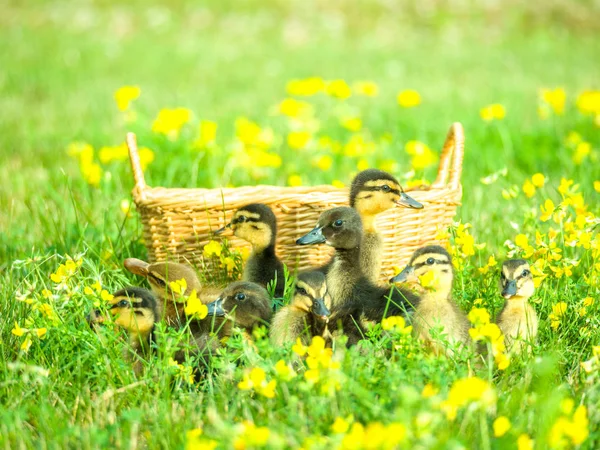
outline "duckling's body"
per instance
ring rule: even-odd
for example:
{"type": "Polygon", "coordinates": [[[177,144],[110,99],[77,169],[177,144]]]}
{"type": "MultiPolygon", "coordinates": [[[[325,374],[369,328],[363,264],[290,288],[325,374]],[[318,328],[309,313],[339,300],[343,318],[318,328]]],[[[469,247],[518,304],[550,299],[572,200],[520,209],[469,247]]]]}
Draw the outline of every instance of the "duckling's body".
{"type": "Polygon", "coordinates": [[[377,286],[364,276],[360,264],[360,247],[362,239],[362,226],[360,217],[354,209],[347,207],[338,207],[324,212],[320,217],[315,229],[296,241],[301,245],[313,244],[326,242],[335,248],[335,255],[326,276],[326,281],[331,300],[332,323],[341,327],[349,339],[349,345],[361,339],[364,334],[363,324],[367,321],[380,321],[385,317],[396,315],[406,316],[412,309],[418,298],[407,289],[377,286]]]}
{"type": "Polygon", "coordinates": [[[276,255],[275,248],[277,229],[276,217],[270,208],[263,204],[251,204],[238,209],[234,214],[232,221],[227,225],[216,232],[218,234],[223,232],[227,228],[232,228],[234,235],[249,242],[252,246],[252,252],[245,265],[242,280],[256,283],[266,288],[276,278],[275,297],[282,297],[284,293],[285,279],[283,264],[276,255]]]}
{"type": "MultiPolygon", "coordinates": [[[[125,355],[134,365],[134,372],[139,373],[142,368],[141,358],[149,355],[154,337],[155,324],[159,319],[159,310],[157,300],[151,291],[142,288],[128,287],[114,293],[109,303],[108,312],[112,316],[114,323],[127,332],[131,352],[127,351],[125,355]]],[[[103,323],[107,318],[97,309],[90,314],[89,321],[93,324],[103,323]]]]}
{"type": "Polygon", "coordinates": [[[538,329],[538,318],[534,309],[528,301],[535,291],[533,280],[528,263],[523,259],[505,261],[502,267],[500,286],[502,294],[506,302],[497,319],[497,323],[505,338],[506,347],[514,352],[519,353],[528,347],[529,343],[534,343],[538,329]]]}
{"type": "Polygon", "coordinates": [[[469,345],[471,341],[468,331],[470,327],[468,319],[452,299],[451,294],[453,278],[452,258],[442,246],[430,245],[419,249],[413,254],[409,263],[405,269],[390,281],[397,282],[408,281],[417,282],[421,279],[432,277],[426,286],[420,286],[420,295],[413,319],[413,333],[437,354],[444,353],[450,353],[435,336],[440,328],[439,335],[443,337],[453,346],[457,344],[469,345]]]}
{"type": "Polygon", "coordinates": [[[273,344],[281,346],[289,342],[295,342],[298,337],[305,345],[309,345],[313,336],[321,336],[328,340],[327,324],[330,314],[325,304],[327,292],[325,277],[321,272],[313,271],[299,274],[296,283],[294,295],[290,304],[280,309],[273,319],[270,330],[270,338],[273,344]]]}
{"type": "Polygon", "coordinates": [[[402,206],[420,209],[424,206],[413,199],[405,193],[397,180],[387,172],[375,169],[368,169],[359,173],[354,179],[351,185],[349,204],[357,210],[361,218],[363,226],[363,234],[361,242],[360,265],[362,272],[368,280],[374,283],[380,283],[381,275],[383,240],[376,228],[376,217],[387,210],[398,206],[402,206]]]}

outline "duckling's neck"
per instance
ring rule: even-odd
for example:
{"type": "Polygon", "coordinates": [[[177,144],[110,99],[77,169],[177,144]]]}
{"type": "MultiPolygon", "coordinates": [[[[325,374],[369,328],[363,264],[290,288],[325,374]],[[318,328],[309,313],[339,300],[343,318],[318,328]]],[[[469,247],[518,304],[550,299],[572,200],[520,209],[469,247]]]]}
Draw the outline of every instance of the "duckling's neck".
{"type": "Polygon", "coordinates": [[[252,251],[253,255],[275,256],[275,241],[273,240],[269,242],[252,243],[252,251]]]}
{"type": "Polygon", "coordinates": [[[363,226],[363,231],[365,234],[368,233],[377,233],[376,225],[375,223],[376,215],[368,214],[363,214],[365,213],[361,214],[361,219],[363,226]]]}
{"type": "Polygon", "coordinates": [[[152,339],[153,333],[153,327],[151,330],[142,332],[140,331],[132,331],[129,338],[130,344],[133,349],[138,353],[144,353],[148,352],[150,347],[150,343],[152,339]]]}
{"type": "Polygon", "coordinates": [[[420,297],[419,305],[425,305],[430,304],[428,305],[447,303],[451,303],[451,292],[447,290],[439,289],[441,290],[430,290],[426,289],[420,297]]]}
{"type": "Polygon", "coordinates": [[[360,247],[349,249],[336,249],[332,264],[327,274],[327,284],[332,306],[337,306],[349,299],[356,283],[363,275],[360,263],[360,247]]]}

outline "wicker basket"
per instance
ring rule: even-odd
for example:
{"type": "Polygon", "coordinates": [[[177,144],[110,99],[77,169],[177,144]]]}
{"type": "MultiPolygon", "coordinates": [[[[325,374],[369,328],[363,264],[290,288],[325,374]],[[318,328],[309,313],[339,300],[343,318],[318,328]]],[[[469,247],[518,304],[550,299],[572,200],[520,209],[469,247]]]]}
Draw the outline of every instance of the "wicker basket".
{"type": "MultiPolygon", "coordinates": [[[[146,185],[140,163],[135,135],[131,132],[126,136],[135,183],[133,198],[141,217],[150,261],[173,260],[186,260],[195,264],[201,260],[203,247],[211,240],[211,231],[226,225],[235,210],[249,203],[265,203],[272,208],[278,220],[277,253],[290,268],[297,267],[301,270],[325,263],[333,252],[327,245],[309,246],[297,246],[294,241],[314,227],[321,212],[335,206],[348,205],[348,190],[327,185],[304,187],[257,186],[219,189],[186,189],[151,187],[146,185]]],[[[447,228],[452,222],[461,199],[462,189],[460,182],[464,148],[464,135],[461,123],[454,123],[450,129],[442,151],[436,180],[432,185],[409,191],[410,195],[425,206],[423,210],[396,208],[379,215],[377,225],[384,240],[384,250],[382,280],[388,279],[392,272],[392,266],[403,266],[414,250],[433,241],[438,230],[447,228]]],[[[234,237],[229,237],[233,247],[241,247],[249,244],[234,237]]]]}

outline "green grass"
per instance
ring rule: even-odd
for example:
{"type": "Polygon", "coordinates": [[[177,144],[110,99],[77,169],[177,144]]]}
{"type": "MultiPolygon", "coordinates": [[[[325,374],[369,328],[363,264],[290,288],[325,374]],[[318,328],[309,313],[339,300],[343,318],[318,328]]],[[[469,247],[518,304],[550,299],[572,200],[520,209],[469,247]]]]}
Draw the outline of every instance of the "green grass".
{"type": "MultiPolygon", "coordinates": [[[[335,349],[342,389],[329,395],[304,382],[300,362],[298,379],[279,382],[274,400],[236,389],[247,368],[262,367],[272,379],[277,360],[294,361],[291,349],[274,349],[259,337],[254,348],[237,336],[228,343],[227,352],[213,362],[206,380],[198,386],[187,386],[168,363],[170,347],[178,340],[171,329],[159,335],[159,356],[147,362],[144,374],[136,378],[122,355],[123,339],[109,329],[96,336],[83,319],[95,300],[82,290],[98,279],[109,292],[139,281],[121,270],[124,257],[146,257],[138,216],[124,217],[120,200],[129,198],[133,182],[127,161],[102,165],[111,175],[97,189],[85,183],[76,160],[65,153],[71,141],[85,141],[98,148],[121,143],[129,127],[157,156],[146,172],[148,183],[170,187],[259,183],[285,184],[290,174],[301,174],[306,185],[350,180],[359,158],[338,158],[330,172],[316,172],[309,161],[322,151],[294,151],[285,144],[288,122],[271,111],[284,97],[287,80],[317,75],[326,79],[373,80],[381,87],[378,98],[348,100],[377,144],[376,153],[365,157],[372,166],[387,158],[397,159],[400,178],[411,169],[404,143],[415,138],[438,151],[451,122],[463,122],[467,140],[462,180],[464,196],[457,218],[470,224],[477,243],[485,243],[457,274],[455,297],[466,312],[478,298],[494,313],[500,308],[496,269],[483,276],[478,271],[492,254],[500,261],[508,257],[505,242],[524,232],[533,244],[538,230],[547,242],[549,226],[562,231],[578,213],[570,207],[562,224],[540,222],[539,207],[548,197],[558,204],[560,177],[574,179],[590,212],[598,216],[600,195],[595,189],[600,142],[592,117],[579,114],[574,100],[584,89],[598,89],[598,7],[591,2],[555,2],[530,7],[504,1],[502,10],[472,2],[430,3],[430,8],[367,2],[216,2],[203,6],[182,0],[150,5],[140,1],[122,5],[99,1],[77,5],[29,0],[25,2],[1,1],[0,36],[4,51],[0,53],[0,158],[0,297],[0,446],[7,448],[183,447],[187,430],[200,427],[223,448],[230,448],[241,433],[238,424],[246,419],[271,430],[270,447],[334,448],[343,437],[330,431],[335,418],[352,416],[357,423],[403,423],[407,430],[406,448],[513,448],[522,432],[534,438],[536,448],[547,448],[549,432],[559,416],[561,399],[570,398],[588,407],[590,435],[581,448],[597,448],[600,442],[598,372],[587,374],[580,367],[600,342],[599,322],[598,251],[566,245],[564,232],[556,240],[565,257],[579,261],[570,277],[548,276],[537,292],[535,306],[541,319],[538,343],[531,357],[515,357],[504,372],[468,365],[465,359],[432,358],[412,339],[373,336],[362,348],[335,349]],[[243,116],[275,131],[273,151],[282,154],[285,164],[256,178],[243,168],[222,172],[229,159],[235,120],[243,116]],[[473,372],[493,385],[498,398],[493,408],[462,407],[454,421],[449,421],[436,404],[446,398],[451,384],[473,372]],[[53,320],[19,299],[31,298],[43,303],[42,290],[56,288],[49,277],[69,254],[84,261],[70,281],[71,296],[57,290],[50,303],[57,315],[53,320]],[[161,108],[189,107],[196,116],[176,143],[150,133],[150,124],[161,108]],[[568,94],[565,115],[542,120],[537,116],[538,88],[563,86],[568,94]],[[124,84],[139,84],[143,95],[136,101],[137,123],[127,126],[115,106],[112,93],[124,84]],[[190,148],[198,118],[218,122],[217,150],[199,152],[190,148]],[[584,164],[576,165],[564,140],[571,130],[579,133],[593,148],[584,164]],[[11,334],[15,321],[22,327],[49,329],[43,340],[35,338],[28,352],[19,350],[25,338],[11,334]],[[395,94],[404,89],[418,89],[424,102],[411,110],[398,107],[395,94]],[[524,180],[538,171],[547,176],[547,184],[529,200],[521,190],[524,180]],[[508,112],[504,120],[485,124],[478,111],[490,103],[502,103],[508,112]],[[492,422],[502,414],[512,421],[512,429],[502,438],[493,437],[492,422]],[[550,328],[552,305],[564,301],[569,307],[557,330],[550,328]],[[507,167],[507,174],[489,186],[479,179],[507,167]],[[426,400],[420,394],[427,382],[441,389],[438,395],[426,400]],[[577,312],[586,296],[596,300],[583,317],[577,312]],[[501,192],[516,185],[518,197],[506,201],[501,192]],[[380,143],[379,138],[389,132],[391,143],[380,143]]],[[[345,143],[351,134],[337,124],[338,101],[320,97],[306,99],[315,105],[323,134],[345,143]]],[[[435,178],[435,165],[414,177],[435,178]]],[[[586,225],[599,240],[597,221],[586,225]]],[[[537,246],[532,261],[545,258],[537,246]]]]}

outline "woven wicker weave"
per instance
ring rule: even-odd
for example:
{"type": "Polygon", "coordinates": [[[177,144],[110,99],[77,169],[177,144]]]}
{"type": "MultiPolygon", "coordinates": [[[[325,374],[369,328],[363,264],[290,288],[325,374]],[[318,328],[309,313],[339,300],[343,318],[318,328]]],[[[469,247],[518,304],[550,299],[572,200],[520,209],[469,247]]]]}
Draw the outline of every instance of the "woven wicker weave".
{"type": "MultiPolygon", "coordinates": [[[[301,270],[327,262],[333,250],[327,245],[309,246],[297,246],[294,241],[314,227],[321,212],[334,207],[348,204],[348,190],[327,185],[304,187],[255,186],[249,187],[217,189],[186,189],[151,187],[146,185],[138,154],[135,134],[128,133],[127,142],[135,183],[133,198],[141,217],[150,261],[173,260],[186,260],[196,264],[202,257],[202,249],[211,239],[211,230],[215,230],[228,223],[236,209],[250,203],[264,203],[272,208],[278,220],[277,253],[290,268],[297,267],[301,270]]],[[[441,154],[437,178],[432,185],[409,191],[410,195],[425,206],[423,210],[396,208],[379,215],[376,226],[384,238],[384,248],[382,280],[388,279],[392,272],[392,266],[403,266],[414,250],[432,241],[438,230],[447,228],[452,222],[461,199],[462,189],[460,182],[464,149],[464,135],[461,123],[454,123],[450,129],[441,154]]],[[[241,247],[249,244],[234,237],[228,237],[233,247],[241,247]]]]}

